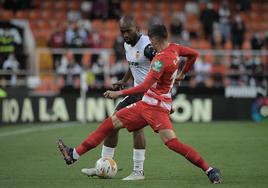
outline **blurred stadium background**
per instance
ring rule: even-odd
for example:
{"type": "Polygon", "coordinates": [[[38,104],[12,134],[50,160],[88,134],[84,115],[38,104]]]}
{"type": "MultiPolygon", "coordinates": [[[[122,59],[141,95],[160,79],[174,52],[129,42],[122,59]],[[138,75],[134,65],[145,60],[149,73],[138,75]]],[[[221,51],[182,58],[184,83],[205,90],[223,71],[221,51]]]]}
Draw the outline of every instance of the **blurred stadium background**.
{"type": "Polygon", "coordinates": [[[267,108],[268,74],[268,12],[268,2],[264,0],[245,0],[237,1],[217,0],[179,1],[171,0],[163,1],[96,0],[92,1],[86,0],[0,0],[0,84],[1,88],[0,111],[0,123],[5,123],[67,121],[102,121],[104,117],[111,113],[114,103],[101,97],[104,90],[111,87],[111,84],[122,77],[128,66],[124,57],[123,42],[117,22],[121,15],[130,13],[136,16],[141,32],[146,33],[148,25],[156,23],[164,23],[169,29],[170,41],[190,46],[199,50],[201,54],[192,71],[179,89],[174,87],[174,105],[176,111],[172,118],[175,122],[193,121],[198,122],[207,122],[215,120],[251,120],[260,121],[268,116],[267,108]]]}
{"type": "MultiPolygon", "coordinates": [[[[268,173],[267,169],[268,69],[268,0],[262,0],[138,0],[134,1],[122,0],[0,0],[0,157],[0,187],[61,187],[88,186],[88,179],[81,179],[77,174],[81,168],[93,164],[99,156],[99,149],[93,151],[89,158],[85,157],[73,168],[65,168],[56,150],[54,141],[59,137],[68,138],[69,144],[76,145],[91,131],[96,128],[96,122],[100,122],[112,113],[117,101],[104,99],[102,94],[114,82],[122,77],[128,66],[124,56],[123,42],[117,23],[120,16],[131,13],[135,15],[141,32],[146,34],[148,25],[156,23],[164,23],[169,30],[169,41],[193,47],[201,54],[192,70],[180,87],[174,87],[173,94],[175,111],[171,118],[178,136],[198,149],[210,161],[223,170],[225,184],[221,187],[267,187],[268,173]]],[[[131,170],[131,136],[124,131],[120,139],[116,160],[125,171],[120,171],[114,181],[103,181],[94,178],[90,186],[97,187],[136,187],[176,187],[208,187],[208,182],[198,170],[182,161],[176,159],[175,154],[167,153],[157,137],[153,135],[152,131],[146,128],[148,143],[147,161],[145,167],[147,179],[142,182],[124,183],[119,180],[131,170]],[[165,161],[165,165],[159,165],[159,160],[165,161]]]]}

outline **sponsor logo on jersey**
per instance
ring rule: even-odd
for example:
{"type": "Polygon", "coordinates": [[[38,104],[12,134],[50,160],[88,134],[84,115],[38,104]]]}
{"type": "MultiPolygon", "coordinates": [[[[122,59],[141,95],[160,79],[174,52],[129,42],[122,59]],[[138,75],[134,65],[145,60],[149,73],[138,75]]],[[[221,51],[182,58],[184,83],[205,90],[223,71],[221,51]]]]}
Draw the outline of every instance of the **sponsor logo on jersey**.
{"type": "Polygon", "coordinates": [[[136,58],[137,60],[140,56],[140,51],[136,51],[136,58]]]}
{"type": "Polygon", "coordinates": [[[163,62],[159,61],[155,61],[154,63],[153,61],[152,68],[155,72],[160,72],[163,66],[163,62]]]}

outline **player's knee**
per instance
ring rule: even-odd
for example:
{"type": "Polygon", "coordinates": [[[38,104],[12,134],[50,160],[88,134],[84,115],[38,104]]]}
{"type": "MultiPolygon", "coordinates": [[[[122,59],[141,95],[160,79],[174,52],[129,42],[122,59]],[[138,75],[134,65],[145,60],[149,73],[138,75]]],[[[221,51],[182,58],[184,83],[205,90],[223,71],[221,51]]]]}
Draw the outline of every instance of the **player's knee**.
{"type": "Polygon", "coordinates": [[[112,115],[111,117],[112,123],[114,127],[114,129],[119,129],[123,127],[123,123],[120,121],[116,115],[112,115]]]}
{"type": "Polygon", "coordinates": [[[174,138],[176,138],[176,136],[175,132],[171,129],[163,129],[159,130],[159,133],[160,137],[164,143],[165,143],[170,140],[174,138]]]}

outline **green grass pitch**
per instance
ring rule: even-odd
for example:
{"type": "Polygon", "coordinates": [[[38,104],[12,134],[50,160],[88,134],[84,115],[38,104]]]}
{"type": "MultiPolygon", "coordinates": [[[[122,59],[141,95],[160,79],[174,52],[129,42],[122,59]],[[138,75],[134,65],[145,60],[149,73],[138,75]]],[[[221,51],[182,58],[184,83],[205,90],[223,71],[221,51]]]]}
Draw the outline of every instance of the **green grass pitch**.
{"type": "Polygon", "coordinates": [[[0,188],[80,188],[84,187],[97,188],[128,188],[132,187],[147,188],[167,188],[175,187],[182,188],[187,187],[191,188],[196,187],[200,188],[216,186],[230,188],[243,188],[248,187],[253,188],[264,187],[268,187],[268,121],[260,123],[246,122],[225,122],[203,123],[190,123],[174,124],[174,128],[178,137],[184,142],[192,146],[213,166],[220,168],[222,172],[224,182],[220,185],[211,185],[202,171],[194,166],[182,157],[167,149],[161,141],[158,135],[154,133],[149,127],[144,128],[147,140],[147,145],[145,165],[145,173],[146,179],[141,181],[127,182],[120,180],[132,171],[132,135],[123,129],[120,134],[119,143],[115,156],[116,161],[120,170],[117,174],[115,178],[111,179],[88,178],[80,173],[80,169],[84,167],[92,167],[100,155],[100,146],[81,157],[79,161],[71,166],[66,166],[56,146],[56,140],[61,137],[68,145],[75,146],[87,137],[88,134],[96,128],[97,124],[86,124],[82,125],[78,123],[56,124],[15,125],[9,126],[0,126],[0,188]]]}

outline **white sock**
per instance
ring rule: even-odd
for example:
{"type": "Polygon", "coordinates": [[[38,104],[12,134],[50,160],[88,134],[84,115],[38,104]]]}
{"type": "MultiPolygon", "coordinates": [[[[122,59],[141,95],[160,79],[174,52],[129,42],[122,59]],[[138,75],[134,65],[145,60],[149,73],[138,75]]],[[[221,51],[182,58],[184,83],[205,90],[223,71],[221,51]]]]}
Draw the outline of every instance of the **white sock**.
{"type": "Polygon", "coordinates": [[[134,165],[133,170],[136,171],[143,171],[145,156],[145,149],[133,149],[133,159],[134,165]]]}
{"type": "Polygon", "coordinates": [[[77,158],[78,160],[80,156],[77,152],[75,148],[73,150],[73,158],[77,160],[77,158]]]}
{"type": "Polygon", "coordinates": [[[115,148],[108,147],[103,145],[102,148],[101,157],[108,157],[113,158],[114,156],[115,148]]]}
{"type": "Polygon", "coordinates": [[[207,174],[209,174],[207,173],[213,169],[214,168],[210,167],[204,172],[207,174]]]}

